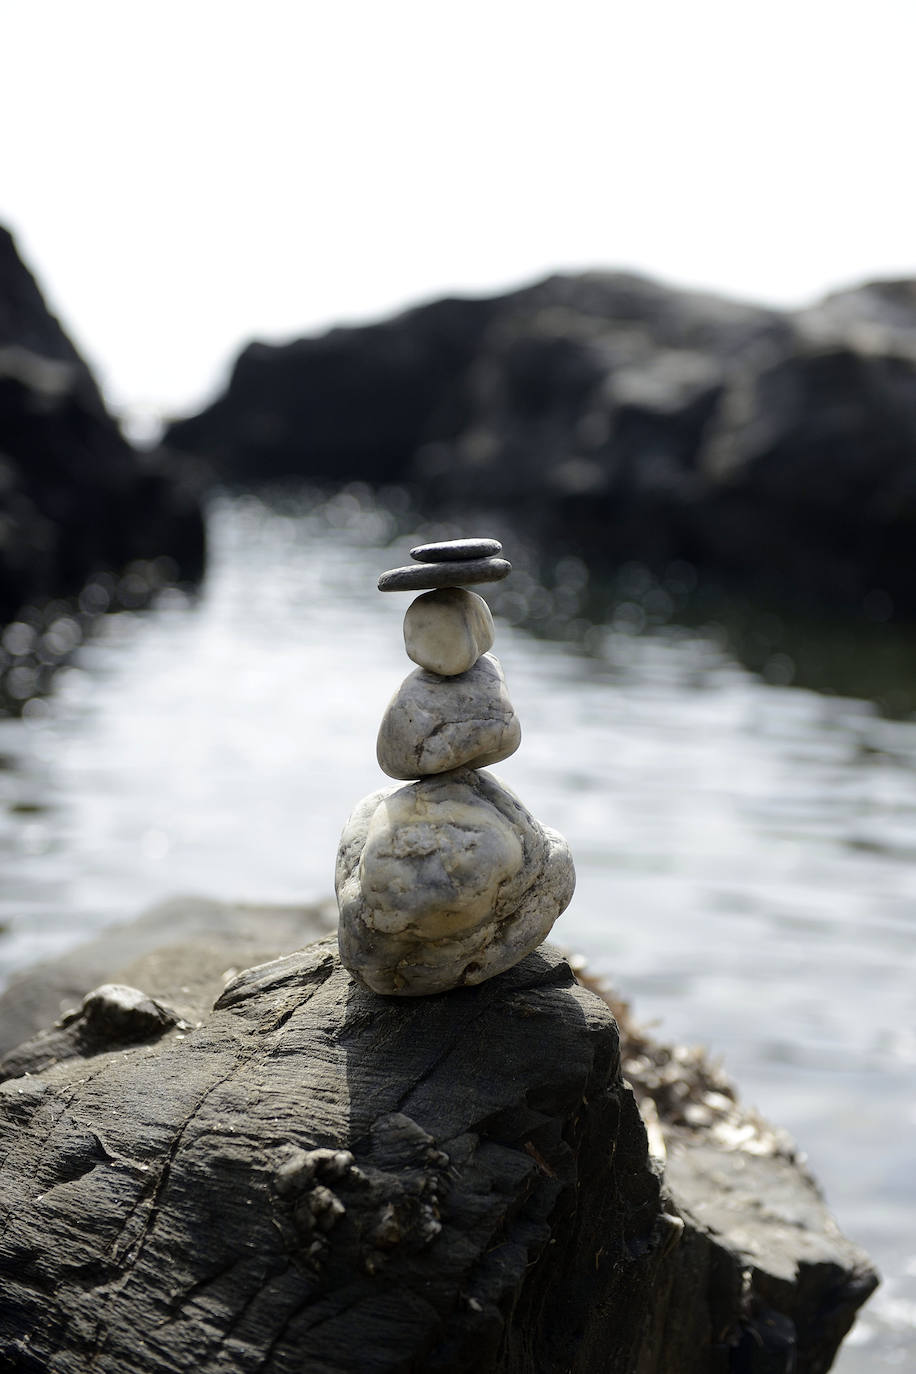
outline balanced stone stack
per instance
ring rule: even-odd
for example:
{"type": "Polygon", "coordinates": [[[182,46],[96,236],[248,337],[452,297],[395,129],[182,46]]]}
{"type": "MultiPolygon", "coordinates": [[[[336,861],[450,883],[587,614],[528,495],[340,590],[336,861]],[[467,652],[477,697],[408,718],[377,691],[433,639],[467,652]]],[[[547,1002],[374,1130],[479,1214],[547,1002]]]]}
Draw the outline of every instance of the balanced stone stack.
{"type": "Polygon", "coordinates": [[[378,737],[378,761],[385,774],[409,784],[375,792],[358,803],[343,832],[338,853],[336,886],[340,915],[339,942],[342,962],[361,983],[378,993],[414,997],[481,982],[512,967],[541,943],[571,898],[576,878],[569,849],[562,836],[539,823],[508,788],[483,769],[514,754],[522,736],[498,659],[489,652],[494,640],[493,620],[486,602],[466,586],[500,580],[512,570],[495,539],[462,539],[411,549],[415,564],[383,573],[378,584],[380,591],[423,591],[405,612],[404,637],[407,654],[419,667],[406,678],[385,711],[378,737]]]}

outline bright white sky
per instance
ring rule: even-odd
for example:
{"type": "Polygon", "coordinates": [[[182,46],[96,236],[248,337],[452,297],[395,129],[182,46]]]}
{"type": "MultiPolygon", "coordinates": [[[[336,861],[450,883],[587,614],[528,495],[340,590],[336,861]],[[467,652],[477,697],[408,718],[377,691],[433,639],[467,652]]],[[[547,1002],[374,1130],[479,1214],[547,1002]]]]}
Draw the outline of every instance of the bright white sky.
{"type": "Polygon", "coordinates": [[[365,319],[446,291],[487,292],[560,268],[623,267],[763,301],[794,304],[866,276],[916,274],[916,0],[461,0],[0,0],[0,220],[12,229],[54,308],[98,372],[111,402],[136,420],[146,412],[187,413],[209,397],[241,343],[253,337],[284,339],[340,321],[365,319]]]}

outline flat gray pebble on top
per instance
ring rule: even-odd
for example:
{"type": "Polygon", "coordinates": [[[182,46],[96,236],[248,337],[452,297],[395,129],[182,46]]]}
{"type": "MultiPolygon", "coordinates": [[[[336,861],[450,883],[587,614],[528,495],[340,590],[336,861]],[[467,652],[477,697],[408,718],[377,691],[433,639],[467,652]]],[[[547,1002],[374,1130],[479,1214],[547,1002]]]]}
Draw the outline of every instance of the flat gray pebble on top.
{"type": "Polygon", "coordinates": [[[437,563],[458,560],[462,561],[492,557],[502,553],[502,544],[497,540],[490,538],[463,538],[421,545],[411,549],[410,554],[413,559],[425,563],[437,563]]]}
{"type": "Polygon", "coordinates": [[[413,591],[503,580],[511,571],[512,564],[501,558],[489,557],[462,561],[458,560],[416,564],[386,571],[379,577],[378,586],[379,591],[413,591]]]}

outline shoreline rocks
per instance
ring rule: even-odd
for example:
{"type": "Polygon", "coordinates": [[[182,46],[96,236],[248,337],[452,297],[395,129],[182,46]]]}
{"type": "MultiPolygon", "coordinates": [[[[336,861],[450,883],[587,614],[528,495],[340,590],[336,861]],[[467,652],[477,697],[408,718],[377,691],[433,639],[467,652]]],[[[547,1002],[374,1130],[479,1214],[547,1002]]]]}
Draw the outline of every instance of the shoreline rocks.
{"type": "MultiPolygon", "coordinates": [[[[252,938],[276,952],[288,946],[293,922],[323,921],[320,913],[197,902],[162,910],[164,947],[151,948],[157,913],[115,931],[110,963],[75,952],[70,964],[110,984],[127,984],[101,1041],[78,1005],[48,1040],[36,1018],[0,1084],[0,1129],[5,1161],[0,1197],[9,1220],[0,1239],[0,1364],[14,1372],[95,1363],[101,1374],[155,1374],[218,1363],[275,1374],[292,1366],[389,1374],[406,1367],[450,1374],[657,1374],[741,1370],[746,1374],[821,1374],[876,1280],[865,1256],[841,1236],[809,1177],[779,1133],[745,1117],[718,1073],[637,1034],[624,1017],[622,1044],[608,1006],[576,981],[561,955],[545,947],[500,977],[435,998],[380,999],[360,988],[340,966],[332,937],[248,969],[252,938]],[[648,1137],[621,1067],[654,1112],[648,1137]]],[[[90,1019],[113,995],[89,997],[90,1019]]],[[[40,968],[30,976],[40,994],[49,981],[40,968]]],[[[0,997],[0,1035],[11,1003],[0,997]]]]}
{"type": "Polygon", "coordinates": [[[83,623],[109,605],[141,606],[163,582],[200,578],[206,554],[200,491],[190,469],[163,451],[142,455],[129,445],[106,408],[90,371],[47,307],[35,282],[18,255],[11,236],[0,227],[0,508],[0,626],[19,620],[34,630],[36,653],[18,651],[20,636],[0,648],[0,702],[13,709],[40,687],[48,667],[64,656],[55,648],[65,631],[48,635],[56,620],[67,619],[66,637],[81,636],[83,623]],[[60,604],[45,625],[44,605],[70,597],[72,605],[60,604]]]}
{"type": "Polygon", "coordinates": [[[572,554],[604,570],[636,560],[661,573],[673,563],[688,563],[705,580],[766,602],[811,608],[834,608],[867,620],[878,593],[900,618],[916,619],[916,508],[913,501],[916,418],[916,296],[912,283],[876,283],[791,314],[668,287],[627,274],[596,272],[556,277],[488,300],[438,301],[382,323],[279,346],[253,345],[240,356],[227,392],[199,416],[175,423],[168,436],[175,447],[208,460],[223,479],[249,485],[289,476],[311,481],[405,484],[423,517],[503,512],[557,558],[572,554]]]}

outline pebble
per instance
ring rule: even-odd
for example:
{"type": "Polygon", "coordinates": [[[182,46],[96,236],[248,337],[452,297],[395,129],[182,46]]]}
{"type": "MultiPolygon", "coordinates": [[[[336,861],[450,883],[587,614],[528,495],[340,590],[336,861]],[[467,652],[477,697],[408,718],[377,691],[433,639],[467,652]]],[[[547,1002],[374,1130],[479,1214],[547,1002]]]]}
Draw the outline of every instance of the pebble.
{"type": "Polygon", "coordinates": [[[427,592],[417,598],[407,610],[404,620],[404,641],[408,657],[419,666],[437,674],[450,677],[468,671],[493,644],[495,631],[491,614],[486,602],[479,596],[462,588],[450,587],[427,592]]]}
{"type": "Polygon", "coordinates": [[[502,545],[500,541],[490,538],[462,538],[417,546],[411,549],[410,554],[413,559],[426,563],[434,563],[446,561],[479,559],[499,555],[502,551],[502,545]]]}
{"type": "Polygon", "coordinates": [[[408,785],[385,788],[363,799],[350,816],[339,843],[335,882],[339,911],[339,945],[342,962],[357,981],[378,994],[408,997],[430,995],[482,982],[513,967],[544,940],[574,892],[575,872],[566,840],[532,816],[513,793],[482,769],[515,753],[522,735],[498,659],[488,652],[495,638],[492,617],[485,601],[466,586],[501,579],[512,571],[498,540],[458,539],[412,547],[413,565],[383,572],[377,583],[380,591],[421,591],[404,616],[404,641],[408,656],[419,665],[401,684],[384,713],[377,740],[377,759],[384,773],[408,785]]]}
{"type": "Polygon", "coordinates": [[[572,896],[576,878],[568,846],[559,834],[541,825],[512,793],[488,773],[465,768],[396,788],[380,790],[360,802],[344,829],[338,854],[336,885],[340,914],[339,944],[343,963],[360,982],[378,993],[401,996],[427,995],[481,982],[515,965],[543,941],[572,896]]]}
{"type": "Polygon", "coordinates": [[[419,563],[386,571],[379,577],[378,586],[379,591],[416,591],[503,580],[511,571],[512,564],[505,559],[494,557],[463,560],[458,559],[428,563],[419,563]]]}
{"type": "Polygon", "coordinates": [[[442,676],[419,668],[404,680],[384,714],[377,740],[377,759],[383,771],[395,779],[416,779],[460,767],[484,767],[508,757],[517,750],[522,736],[519,721],[509,698],[501,665],[495,656],[485,652],[469,670],[457,676],[442,676]]]}

